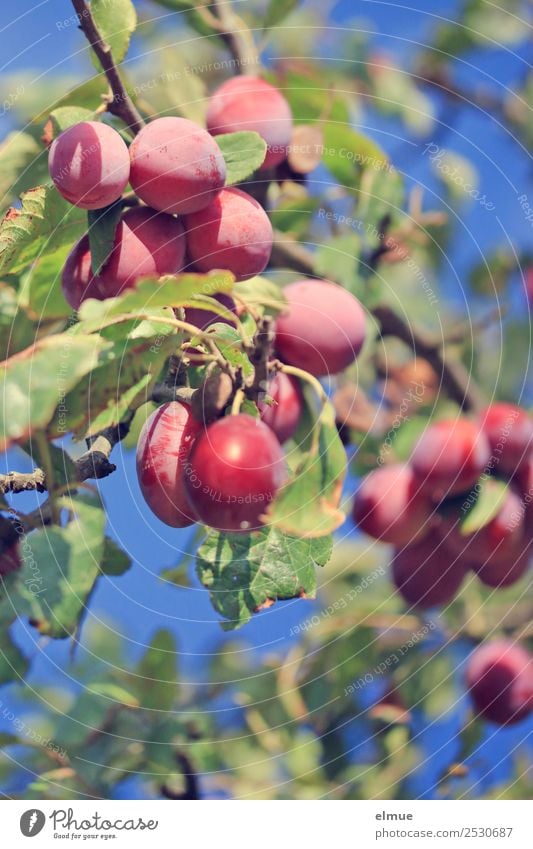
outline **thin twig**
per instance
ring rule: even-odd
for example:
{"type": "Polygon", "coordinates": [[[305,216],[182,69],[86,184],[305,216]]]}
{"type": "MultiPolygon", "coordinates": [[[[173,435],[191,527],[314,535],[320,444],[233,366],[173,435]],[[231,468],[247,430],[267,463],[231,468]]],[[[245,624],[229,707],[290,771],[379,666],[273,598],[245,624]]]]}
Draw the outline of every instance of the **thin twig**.
{"type": "Polygon", "coordinates": [[[77,14],[80,28],[86,37],[99,61],[111,88],[112,97],[107,104],[107,110],[125,122],[134,134],[138,133],[145,123],[127,92],[112,55],[111,47],[102,37],[94,21],[91,10],[85,0],[71,0],[77,14]]]}
{"type": "Polygon", "coordinates": [[[259,60],[257,49],[250,31],[244,22],[234,11],[229,0],[214,0],[213,4],[216,14],[215,21],[211,23],[219,33],[229,50],[235,62],[235,69],[241,74],[252,74],[256,73],[259,60]]]}

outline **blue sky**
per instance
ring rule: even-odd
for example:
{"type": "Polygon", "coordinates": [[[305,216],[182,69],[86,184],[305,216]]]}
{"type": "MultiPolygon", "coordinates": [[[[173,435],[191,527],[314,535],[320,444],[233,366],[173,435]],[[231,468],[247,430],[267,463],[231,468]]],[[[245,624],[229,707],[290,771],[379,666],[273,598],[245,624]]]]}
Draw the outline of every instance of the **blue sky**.
{"type": "MultiPolygon", "coordinates": [[[[163,568],[174,566],[190,540],[190,531],[175,531],[158,522],[146,508],[140,496],[132,456],[118,449],[115,454],[118,471],[99,485],[108,506],[111,533],[125,546],[135,563],[131,571],[120,579],[102,581],[91,604],[89,619],[110,621],[127,642],[131,656],[139,655],[157,627],[166,626],[175,633],[183,658],[184,675],[200,675],[206,661],[222,634],[206,593],[196,582],[191,589],[173,589],[156,577],[163,568]]],[[[459,231],[453,244],[452,265],[447,283],[450,294],[460,306],[463,296],[457,285],[469,268],[497,243],[509,242],[526,251],[532,247],[532,230],[517,208],[517,194],[526,193],[533,199],[530,159],[517,150],[506,129],[491,118],[468,109],[457,109],[447,147],[474,160],[483,188],[495,202],[497,214],[489,214],[474,204],[464,210],[459,231]]],[[[63,25],[72,14],[69,0],[18,0],[3,11],[0,44],[2,76],[29,69],[37,75],[54,75],[68,71],[81,77],[92,75],[83,39],[76,27],[63,25]]],[[[411,65],[413,41],[424,41],[436,21],[426,7],[438,5],[440,15],[452,14],[459,2],[432,4],[419,0],[408,3],[342,0],[331,5],[333,26],[356,17],[367,22],[363,25],[375,32],[375,43],[395,55],[402,64],[411,65]]],[[[457,79],[469,84],[484,84],[499,94],[522,77],[527,62],[533,57],[529,46],[518,57],[503,48],[490,55],[480,52],[456,68],[457,79]]],[[[248,652],[251,648],[266,653],[286,647],[291,641],[290,628],[311,614],[310,604],[297,601],[278,605],[255,618],[242,635],[248,652]]],[[[66,643],[48,644],[44,651],[37,651],[34,632],[20,622],[16,627],[16,638],[36,655],[29,681],[69,682],[71,674],[66,643]]],[[[399,166],[409,171],[410,180],[427,184],[429,191],[440,191],[423,155],[409,158],[396,142],[399,166]]],[[[370,132],[388,149],[387,137],[390,121],[376,119],[370,132]]],[[[502,750],[511,745],[513,731],[503,731],[496,737],[502,750]]],[[[22,469],[21,457],[10,455],[6,466],[22,469]]],[[[12,115],[0,116],[0,130],[8,131],[12,115]]],[[[148,2],[135,4],[141,9],[166,14],[148,2]]],[[[428,776],[421,776],[416,792],[422,792],[428,776]]],[[[428,745],[436,745],[438,734],[428,745]]]]}

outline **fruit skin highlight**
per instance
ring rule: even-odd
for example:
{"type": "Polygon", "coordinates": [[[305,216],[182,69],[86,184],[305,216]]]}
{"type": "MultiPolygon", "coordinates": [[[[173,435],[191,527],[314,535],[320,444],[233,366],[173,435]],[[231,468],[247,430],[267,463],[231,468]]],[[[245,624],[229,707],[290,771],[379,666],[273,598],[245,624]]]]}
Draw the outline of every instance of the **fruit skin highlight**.
{"type": "Polygon", "coordinates": [[[265,160],[260,170],[268,169],[276,166],[286,159],[293,132],[292,114],[288,102],[278,89],[259,78],[245,75],[233,78],[225,82],[214,91],[209,100],[207,114],[207,125],[209,132],[214,135],[242,131],[256,131],[268,145],[265,160]]]}
{"type": "Polygon", "coordinates": [[[68,257],[62,273],[62,287],[66,300],[73,309],[77,309],[86,298],[103,299],[116,296],[125,289],[134,287],[137,281],[143,277],[177,273],[184,268],[186,247],[185,235],[182,223],[174,217],[157,212],[147,207],[127,209],[118,225],[115,234],[114,245],[108,260],[97,276],[92,274],[88,234],[84,236],[74,247],[68,257]]]}
{"type": "Polygon", "coordinates": [[[271,254],[273,238],[272,226],[266,213],[260,204],[252,197],[239,189],[229,188],[222,190],[211,203],[200,211],[185,216],[184,222],[187,232],[188,255],[196,270],[206,272],[216,269],[225,269],[233,273],[238,281],[246,280],[258,275],[266,268],[271,254]]]}
{"type": "Polygon", "coordinates": [[[284,362],[305,370],[318,377],[337,374],[349,366],[358,356],[365,340],[366,322],[364,311],[359,301],[342,287],[323,280],[303,279],[287,286],[283,291],[289,303],[287,310],[278,317],[276,325],[276,348],[279,356],[284,362]]]}
{"type": "Polygon", "coordinates": [[[526,649],[505,639],[499,639],[484,644],[477,648],[468,659],[465,678],[476,713],[500,725],[512,724],[518,722],[530,714],[533,709],[533,659],[526,649]]]}
{"type": "Polygon", "coordinates": [[[137,474],[142,494],[147,504],[155,515],[164,523],[174,528],[184,528],[194,523],[197,519],[186,497],[184,474],[190,451],[196,439],[202,430],[202,425],[193,417],[190,406],[180,402],[169,402],[161,406],[151,414],[143,426],[137,446],[136,461],[137,474]]]}
{"type": "Polygon", "coordinates": [[[118,132],[108,125],[100,122],[85,121],[68,128],[55,139],[50,147],[48,163],[50,176],[59,193],[72,204],[82,209],[93,210],[108,206],[120,198],[128,182],[130,174],[130,165],[128,149],[118,132]]]}
{"type": "Polygon", "coordinates": [[[135,193],[148,205],[161,212],[183,214],[195,212],[208,205],[223,187],[226,179],[226,167],[223,155],[216,142],[206,130],[188,119],[176,117],[162,117],[150,122],[137,134],[130,147],[131,170],[130,182],[135,193]]]}
{"type": "Polygon", "coordinates": [[[259,529],[262,525],[262,516],[288,477],[283,451],[275,435],[266,424],[248,414],[238,414],[225,417],[210,425],[202,436],[197,439],[190,455],[185,477],[185,488],[190,505],[203,523],[220,531],[245,532],[259,529]]]}

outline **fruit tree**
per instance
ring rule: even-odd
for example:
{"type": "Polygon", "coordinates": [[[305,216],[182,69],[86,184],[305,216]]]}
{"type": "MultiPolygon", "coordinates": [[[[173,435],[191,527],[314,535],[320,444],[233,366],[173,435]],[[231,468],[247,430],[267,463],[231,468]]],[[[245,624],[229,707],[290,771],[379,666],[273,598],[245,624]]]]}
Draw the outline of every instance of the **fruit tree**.
{"type": "MultiPolygon", "coordinates": [[[[8,756],[0,765],[10,795],[32,798],[112,798],[135,775],[133,794],[182,799],[218,796],[277,798],[408,798],[425,763],[420,739],[437,717],[454,716],[450,753],[428,780],[433,796],[481,795],[494,787],[470,778],[480,747],[496,733],[509,734],[509,793],[528,793],[524,727],[533,720],[533,676],[530,571],[533,537],[533,397],[529,374],[531,259],[520,249],[477,249],[464,221],[466,203],[481,217],[494,215],[464,155],[454,152],[454,111],[473,107],[489,125],[495,112],[517,157],[529,156],[531,78],[517,94],[462,89],[454,76],[459,56],[477,48],[490,54],[485,17],[498,37],[521,40],[504,9],[469,1],[459,22],[436,25],[426,49],[411,47],[413,65],[378,50],[359,22],[327,29],[321,4],[283,0],[248,2],[61,0],[76,27],[65,30],[92,59],[94,69],[56,97],[35,82],[32,118],[21,118],[0,148],[3,217],[0,223],[2,390],[0,437],[6,459],[0,479],[0,680],[34,710],[31,741],[21,707],[0,728],[8,756]],[[134,593],[142,536],[146,570],[136,602],[153,617],[147,646],[132,613],[122,643],[98,612],[102,592],[134,593]],[[200,625],[211,617],[228,633],[199,670],[185,658],[181,686],[171,617],[198,633],[199,658],[209,641],[200,625]],[[40,658],[56,658],[65,669],[70,645],[73,691],[38,682],[40,658]],[[253,665],[238,637],[270,648],[253,665]],[[421,163],[434,169],[427,184],[417,171],[421,163]],[[163,539],[174,562],[159,554],[163,539]]],[[[524,203],[515,201],[514,216],[524,216],[524,203]]]]}

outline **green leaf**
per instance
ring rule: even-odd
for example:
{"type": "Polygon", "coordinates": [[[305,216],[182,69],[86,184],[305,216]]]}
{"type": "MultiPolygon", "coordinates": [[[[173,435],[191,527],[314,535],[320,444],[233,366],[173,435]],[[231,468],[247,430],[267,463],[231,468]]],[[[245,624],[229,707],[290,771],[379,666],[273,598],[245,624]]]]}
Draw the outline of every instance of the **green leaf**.
{"type": "Polygon", "coordinates": [[[22,681],[29,666],[28,660],[20,650],[13,642],[8,634],[2,634],[0,637],[0,685],[12,681],[22,681]]]}
{"type": "Polygon", "coordinates": [[[297,8],[301,1],[302,0],[270,0],[270,1],[266,10],[262,29],[267,30],[278,25],[293,11],[297,8]]]}
{"type": "Polygon", "coordinates": [[[242,349],[242,340],[237,330],[229,325],[220,323],[214,323],[209,330],[217,347],[226,361],[235,368],[239,367],[242,368],[243,376],[247,378],[253,375],[254,368],[247,356],[242,349]]]}
{"type": "MultiPolygon", "coordinates": [[[[329,120],[340,125],[350,125],[350,113],[346,98],[340,93],[335,91],[335,82],[324,75],[324,66],[313,75],[290,72],[285,73],[283,79],[283,93],[289,102],[295,123],[309,124],[316,120],[322,125],[323,116],[327,115],[329,120]]],[[[279,81],[271,75],[271,81],[275,86],[279,85],[279,81]]]]}
{"type": "MultiPolygon", "coordinates": [[[[52,465],[55,485],[59,487],[64,486],[70,482],[76,481],[77,475],[76,467],[71,457],[61,448],[51,443],[48,443],[48,451],[52,465]]],[[[46,458],[42,457],[41,449],[38,440],[31,441],[20,446],[32,459],[35,467],[43,469],[46,458]]]]}
{"type": "Polygon", "coordinates": [[[138,672],[138,685],[140,705],[144,708],[162,711],[169,711],[173,708],[177,695],[177,685],[178,681],[176,663],[177,650],[174,638],[168,630],[162,629],[157,631],[139,665],[138,672]]]}
{"type": "Polygon", "coordinates": [[[359,263],[359,258],[361,251],[361,239],[357,233],[347,233],[339,236],[329,238],[324,243],[320,245],[315,255],[315,274],[326,279],[333,279],[342,280],[343,286],[353,294],[361,298],[365,295],[366,286],[358,275],[359,263]]]}
{"type": "Polygon", "coordinates": [[[18,294],[15,289],[6,284],[0,283],[0,360],[7,359],[27,347],[33,342],[35,335],[35,328],[27,313],[19,306],[18,294]]]}
{"type": "Polygon", "coordinates": [[[107,92],[107,82],[104,75],[100,74],[88,79],[72,88],[51,103],[48,97],[46,108],[35,117],[35,122],[44,122],[49,118],[50,114],[64,107],[79,107],[83,109],[87,109],[93,114],[102,105],[102,96],[107,92]]]}
{"type": "Polygon", "coordinates": [[[519,264],[518,259],[512,252],[504,249],[499,249],[484,256],[482,261],[471,269],[469,276],[470,285],[475,293],[481,295],[496,297],[505,293],[511,281],[511,274],[517,270],[519,264]]]}
{"type": "Polygon", "coordinates": [[[183,14],[184,21],[193,29],[201,35],[210,37],[212,46],[218,45],[222,46],[222,41],[218,29],[213,27],[208,19],[198,11],[203,6],[211,7],[211,0],[153,0],[159,5],[183,14]]]}
{"type": "MultiPolygon", "coordinates": [[[[118,339],[116,343],[102,352],[97,365],[66,396],[62,405],[57,411],[49,431],[54,434],[72,431],[79,437],[91,435],[105,428],[119,423],[127,412],[145,403],[168,355],[175,346],[175,336],[162,334],[155,344],[152,339],[130,340],[118,339]]],[[[100,338],[91,336],[87,338],[100,338]]]]}
{"type": "Polygon", "coordinates": [[[393,441],[392,445],[395,457],[400,460],[405,462],[409,461],[415,446],[427,427],[428,425],[428,417],[420,416],[415,416],[412,418],[407,418],[401,422],[400,426],[394,429],[392,436],[393,441]]]}
{"type": "Polygon", "coordinates": [[[332,537],[317,539],[300,539],[285,535],[275,528],[266,528],[255,534],[228,534],[215,532],[210,535],[198,551],[197,571],[201,582],[209,591],[213,606],[227,621],[222,624],[225,629],[233,629],[243,626],[254,613],[269,606],[277,600],[296,598],[314,598],[316,591],[315,567],[325,565],[332,554],[332,537]]]}
{"type": "Polygon", "coordinates": [[[20,303],[39,321],[43,321],[64,318],[72,315],[72,309],[67,302],[63,294],[61,286],[61,274],[71,246],[65,245],[54,252],[43,256],[36,260],[23,275],[21,280],[20,303]]]}
{"type": "Polygon", "coordinates": [[[89,210],[88,215],[88,231],[90,247],[92,272],[96,275],[106,263],[113,249],[116,229],[120,220],[122,212],[122,204],[120,200],[106,207],[96,210],[89,210]]]}
{"type": "Polygon", "coordinates": [[[474,533],[489,523],[497,514],[501,508],[507,496],[508,485],[502,481],[497,480],[492,477],[483,481],[478,488],[476,499],[466,512],[460,523],[460,533],[466,536],[474,533]]]}
{"type": "Polygon", "coordinates": [[[132,422],[128,433],[121,443],[125,450],[129,450],[136,449],[139,439],[141,431],[148,417],[157,409],[157,405],[151,401],[141,405],[136,411],[135,417],[132,422]]]}
{"type": "Polygon", "coordinates": [[[275,314],[283,311],[287,306],[287,300],[285,295],[280,287],[270,279],[258,276],[245,281],[236,283],[234,289],[235,294],[254,310],[262,314],[275,314]]]}
{"type": "Polygon", "coordinates": [[[0,732],[0,748],[4,748],[10,745],[15,745],[20,742],[18,737],[14,735],[4,732],[0,732]]]}
{"type": "Polygon", "coordinates": [[[281,232],[290,234],[296,239],[300,238],[309,231],[314,214],[321,206],[321,198],[305,196],[294,199],[284,200],[270,212],[271,221],[275,229],[280,230],[281,232]]]}
{"type": "Polygon", "coordinates": [[[342,486],[346,470],[346,455],[335,424],[335,413],[331,403],[326,403],[318,416],[314,409],[309,388],[304,389],[306,400],[306,410],[294,439],[298,445],[298,450],[293,452],[294,460],[290,479],[267,510],[268,522],[286,533],[308,538],[327,536],[343,523],[345,517],[340,508],[342,486]]]}
{"type": "MultiPolygon", "coordinates": [[[[219,293],[228,293],[232,291],[234,279],[232,273],[223,271],[204,275],[200,274],[184,274],[159,278],[147,278],[139,281],[135,288],[126,290],[119,297],[98,301],[90,298],[81,305],[79,313],[81,321],[80,328],[81,332],[90,333],[114,322],[117,317],[122,316],[127,320],[130,313],[148,314],[160,307],[196,306],[195,297],[199,295],[204,297],[219,293]]],[[[227,311],[213,299],[209,307],[215,312],[226,315],[227,311]]],[[[205,300],[201,300],[198,305],[205,306],[205,300]]]]}
{"type": "Polygon", "coordinates": [[[163,570],[160,574],[160,579],[180,587],[190,587],[191,585],[188,572],[188,563],[184,563],[172,568],[163,570]]]}
{"type": "MultiPolygon", "coordinates": [[[[7,135],[0,145],[0,207],[5,208],[20,192],[28,189],[34,183],[30,176],[34,170],[31,166],[44,151],[42,147],[30,133],[14,132],[7,135]]],[[[43,173],[46,173],[46,166],[43,162],[43,173]]]]}
{"type": "MultiPolygon", "coordinates": [[[[91,13],[100,35],[105,42],[110,46],[115,63],[121,63],[127,53],[132,34],[135,30],[137,23],[137,16],[135,8],[131,0],[91,0],[91,13]]],[[[100,64],[95,55],[91,53],[92,59],[96,67],[100,69],[100,64]]]]}
{"type": "Polygon", "coordinates": [[[98,355],[109,343],[97,336],[83,337],[74,337],[68,334],[58,334],[44,338],[31,347],[19,353],[0,365],[0,380],[2,384],[4,401],[0,415],[0,446],[3,451],[11,442],[27,438],[34,431],[44,428],[51,420],[58,404],[67,392],[75,386],[81,378],[93,369],[98,361],[98,355]]]}
{"type": "Polygon", "coordinates": [[[107,517],[98,498],[79,495],[71,498],[65,497],[58,499],[59,506],[71,513],[72,518],[65,527],[52,526],[35,531],[28,538],[33,563],[38,564],[38,575],[25,562],[20,573],[21,578],[19,591],[21,600],[20,614],[26,614],[34,621],[40,633],[55,638],[63,638],[74,634],[100,573],[100,565],[104,549],[104,531],[107,517]]]}
{"type": "Polygon", "coordinates": [[[0,577],[0,685],[12,681],[22,680],[28,668],[28,662],[26,658],[12,640],[8,630],[10,626],[17,616],[14,607],[17,598],[16,589],[18,584],[17,575],[11,575],[8,579],[0,577]],[[3,594],[7,584],[7,590],[4,598],[3,594]]]}
{"type": "Polygon", "coordinates": [[[128,554],[124,551],[110,538],[106,537],[104,541],[104,547],[100,569],[102,573],[111,576],[120,576],[130,569],[132,562],[128,554]]]}
{"type": "Polygon", "coordinates": [[[267,147],[265,141],[255,132],[244,131],[232,133],[223,134],[216,137],[216,141],[223,154],[227,169],[226,186],[230,186],[242,182],[252,175],[264,162],[267,147]]]}
{"type": "Polygon", "coordinates": [[[85,211],[68,204],[52,186],[39,186],[21,194],[22,207],[9,209],[0,224],[0,273],[16,273],[44,254],[52,253],[65,244],[70,245],[86,231],[86,218],[85,211]]]}
{"type": "Polygon", "coordinates": [[[449,150],[442,148],[434,155],[430,155],[431,168],[434,174],[445,185],[451,200],[461,202],[472,198],[476,199],[482,194],[477,192],[477,187],[479,183],[479,178],[476,170],[472,164],[467,158],[449,150]]]}
{"type": "Polygon", "coordinates": [[[51,143],[57,136],[70,127],[82,122],[94,120],[95,112],[80,106],[62,106],[51,111],[47,122],[45,126],[44,135],[47,143],[51,143]]]}
{"type": "Polygon", "coordinates": [[[403,120],[411,132],[419,136],[425,136],[431,132],[434,122],[434,107],[431,99],[415,82],[412,76],[401,68],[391,67],[389,61],[380,65],[378,70],[372,74],[372,92],[375,107],[380,111],[388,115],[396,116],[403,120]]]}
{"type": "Polygon", "coordinates": [[[363,232],[366,242],[373,246],[377,246],[381,241],[379,226],[382,219],[386,215],[392,218],[400,213],[404,201],[405,193],[404,181],[402,175],[391,166],[387,169],[379,170],[369,168],[364,172],[361,181],[357,211],[358,216],[365,224],[363,232]]]}
{"type": "Polygon", "coordinates": [[[110,700],[112,708],[114,702],[131,708],[135,708],[139,707],[139,701],[136,697],[121,686],[109,681],[91,683],[88,688],[92,693],[110,700]]]}
{"type": "Polygon", "coordinates": [[[386,154],[370,139],[348,126],[337,123],[325,123],[323,127],[324,137],[324,148],[322,161],[341,186],[348,188],[358,187],[362,171],[368,169],[378,172],[388,169],[388,159],[386,154]]]}

